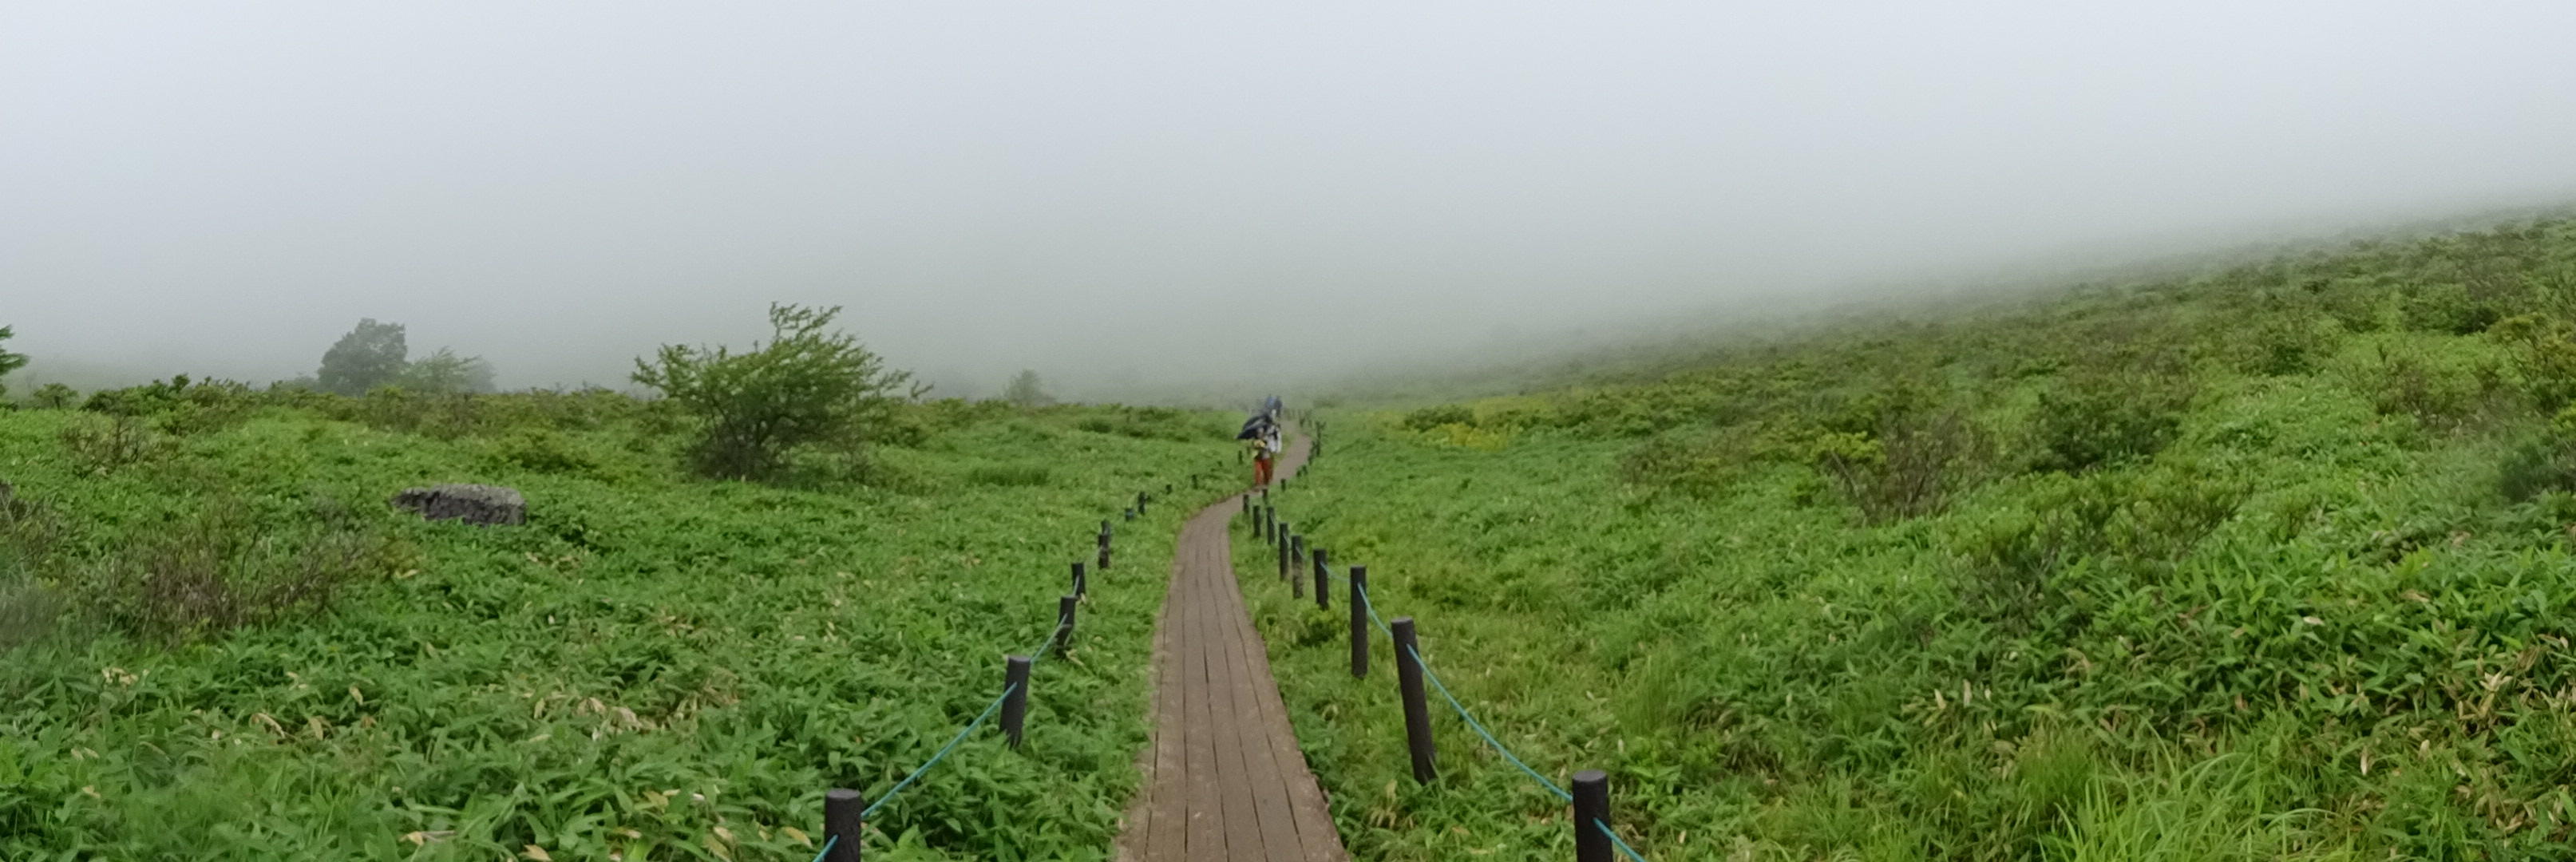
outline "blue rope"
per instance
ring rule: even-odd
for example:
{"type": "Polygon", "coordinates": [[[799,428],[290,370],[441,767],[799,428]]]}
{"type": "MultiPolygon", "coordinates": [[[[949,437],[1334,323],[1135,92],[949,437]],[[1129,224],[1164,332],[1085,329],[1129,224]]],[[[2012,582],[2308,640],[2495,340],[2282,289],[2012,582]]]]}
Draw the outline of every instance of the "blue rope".
{"type": "Polygon", "coordinates": [[[823,862],[824,858],[830,853],[837,841],[839,836],[835,835],[829,835],[825,843],[814,858],[813,862],[823,862]]]}
{"type": "Polygon", "coordinates": [[[1052,651],[1057,642],[1058,636],[1062,634],[1067,618],[1060,616],[1054,627],[1050,628],[1047,638],[1040,646],[1025,654],[1031,658],[1032,670],[1052,651]]]}
{"type": "Polygon", "coordinates": [[[1004,702],[1019,686],[1015,684],[1006,687],[1001,696],[996,698],[990,705],[927,761],[879,798],[861,813],[861,820],[870,819],[880,809],[949,754],[978,727],[1000,708],[1004,702]]]}
{"type": "Polygon", "coordinates": [[[1391,628],[1375,610],[1369,592],[1363,587],[1359,592],[1361,603],[1370,619],[1376,624],[1378,628],[1392,640],[1393,636],[1391,628]]]}
{"type": "Polygon", "coordinates": [[[1628,845],[1604,822],[1596,818],[1593,822],[1596,827],[1612,841],[1615,848],[1620,851],[1627,857],[1638,862],[1646,862],[1643,856],[1628,845]]]}
{"type": "Polygon", "coordinates": [[[1440,692],[1453,708],[1471,728],[1508,761],[1539,782],[1560,799],[1570,802],[1572,798],[1570,793],[1524,763],[1511,752],[1469,713],[1414,650],[1407,648],[1407,654],[1412,657],[1424,675],[1440,692]]]}

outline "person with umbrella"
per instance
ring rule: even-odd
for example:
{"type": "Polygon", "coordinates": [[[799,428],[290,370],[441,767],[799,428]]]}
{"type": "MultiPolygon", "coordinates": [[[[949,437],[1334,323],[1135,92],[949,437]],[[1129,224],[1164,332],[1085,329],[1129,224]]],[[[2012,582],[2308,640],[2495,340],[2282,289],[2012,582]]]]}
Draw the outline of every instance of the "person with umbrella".
{"type": "Polygon", "coordinates": [[[1275,395],[1267,400],[1262,411],[1255,414],[1244,423],[1237,439],[1250,442],[1254,467],[1254,487],[1265,487],[1272,482],[1275,461],[1282,450],[1281,431],[1278,417],[1281,409],[1280,400],[1275,395]]]}

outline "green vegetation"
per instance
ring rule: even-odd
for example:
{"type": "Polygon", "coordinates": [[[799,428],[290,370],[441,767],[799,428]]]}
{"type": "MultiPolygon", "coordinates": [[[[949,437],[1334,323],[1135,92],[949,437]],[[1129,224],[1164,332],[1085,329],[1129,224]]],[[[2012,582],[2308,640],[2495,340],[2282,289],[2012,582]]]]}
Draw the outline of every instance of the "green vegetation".
{"type": "Polygon", "coordinates": [[[333,344],[325,353],[316,377],[292,382],[294,386],[356,397],[381,388],[398,387],[417,393],[440,394],[487,393],[495,390],[491,365],[479,357],[462,356],[444,347],[417,361],[409,359],[405,326],[363,318],[352,331],[333,344]]]}
{"type": "MultiPolygon", "coordinates": [[[[4,377],[11,372],[25,366],[29,360],[26,355],[8,351],[4,348],[0,348],[0,377],[4,377]]],[[[10,327],[0,326],[0,342],[5,342],[15,335],[10,327]]],[[[0,398],[5,398],[7,391],[5,383],[0,383],[0,398]]]]}
{"type": "Polygon", "coordinates": [[[703,474],[724,478],[765,479],[783,474],[800,450],[824,449],[850,467],[859,464],[860,445],[884,433],[893,423],[894,407],[907,397],[919,397],[924,390],[908,389],[910,374],[888,368],[852,336],[828,330],[840,308],[814,309],[774,304],[769,311],[775,334],[770,343],[736,354],[726,347],[702,348],[666,344],[653,361],[638,359],[634,382],[656,389],[698,423],[691,458],[703,474]]]}
{"type": "Polygon", "coordinates": [[[1055,399],[1045,391],[1039,375],[1034,370],[1022,370],[1009,381],[1002,397],[1004,401],[1023,407],[1041,407],[1055,403],[1055,399]]]}
{"type": "MultiPolygon", "coordinates": [[[[2563,859],[2576,824],[2567,788],[2576,760],[2576,412],[2576,221],[2540,221],[2408,242],[2374,242],[2215,272],[1864,322],[1531,387],[1519,395],[1337,414],[1329,452],[1278,503],[1338,563],[1368,564],[1381,611],[1418,617],[1427,658],[1483,722],[1544,773],[1608,769],[1623,832],[1653,859],[2563,859]]],[[[1357,859],[1567,859],[1571,842],[1561,804],[1487,750],[1453,717],[1436,718],[1445,774],[1433,788],[1410,781],[1387,647],[1368,681],[1348,677],[1345,616],[1289,601],[1262,552],[1238,553],[1283,692],[1357,859]]]]}
{"type": "Polygon", "coordinates": [[[905,433],[875,449],[866,482],[813,481],[794,488],[689,479],[696,414],[603,391],[437,396],[390,387],[356,397],[181,378],[94,395],[83,407],[0,413],[0,859],[799,859],[815,853],[823,790],[838,784],[881,795],[999,692],[1003,654],[1037,644],[1051,628],[1068,561],[1088,558],[1097,522],[1141,490],[1177,482],[1183,498],[1119,529],[1119,567],[1095,577],[1071,656],[1037,672],[1026,748],[1012,753],[987,729],[875,817],[869,859],[1105,859],[1144,738],[1150,633],[1192,470],[1223,458],[1228,416],[901,400],[873,406],[875,421],[905,433]],[[384,505],[397,489],[457,480],[518,487],[532,506],[526,526],[486,528],[420,521],[384,505]]]}

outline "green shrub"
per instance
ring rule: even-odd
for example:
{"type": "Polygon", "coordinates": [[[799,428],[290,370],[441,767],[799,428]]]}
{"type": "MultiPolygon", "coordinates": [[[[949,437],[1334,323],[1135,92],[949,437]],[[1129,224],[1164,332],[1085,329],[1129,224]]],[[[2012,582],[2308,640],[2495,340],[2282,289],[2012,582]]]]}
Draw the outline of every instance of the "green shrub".
{"type": "Polygon", "coordinates": [[[1476,419],[1473,409],[1463,404],[1444,404],[1408,411],[1398,422],[1399,426],[1411,431],[1426,431],[1445,424],[1473,425],[1476,419]]]}
{"type": "Polygon", "coordinates": [[[1883,417],[1874,433],[1830,432],[1818,438],[1813,461],[1871,522],[1883,522],[1931,514],[1942,510],[1953,495],[1970,484],[1989,461],[1990,446],[1982,430],[1959,410],[1908,409],[1883,417]]]}
{"type": "Polygon", "coordinates": [[[2415,330],[2461,335],[2482,333],[2505,317],[2502,305],[2493,298],[2475,294],[2466,286],[2454,282],[2421,286],[2406,293],[2402,307],[2407,326],[2415,330]]]}
{"type": "Polygon", "coordinates": [[[567,474],[590,474],[599,470],[601,464],[573,440],[558,432],[540,428],[520,429],[495,441],[489,450],[495,461],[509,466],[546,473],[567,474]]]}
{"type": "Polygon", "coordinates": [[[2379,367],[2365,372],[2358,386],[2369,395],[2375,409],[2379,414],[2411,416],[2427,428],[2442,429],[2458,427],[2504,385],[2499,371],[2488,365],[2468,370],[2455,365],[2436,362],[2413,351],[2391,352],[2383,346],[2379,352],[2379,367]]]}
{"type": "Polygon", "coordinates": [[[105,417],[82,417],[64,425],[58,433],[58,440],[75,462],[94,473],[103,473],[158,459],[172,450],[171,441],[143,420],[129,415],[113,415],[105,417]]]}
{"type": "Polygon", "coordinates": [[[138,543],[83,565],[72,581],[78,602],[97,617],[137,636],[173,641],[193,640],[326,607],[338,591],[352,583],[388,574],[404,566],[409,554],[401,545],[345,516],[325,519],[325,527],[307,531],[264,530],[237,504],[216,503],[138,543]]]}
{"type": "Polygon", "coordinates": [[[2518,502],[2529,500],[2546,491],[2576,492],[2576,405],[2563,410],[2539,433],[2511,448],[2499,469],[2498,489],[2505,498],[2518,502]]]}
{"type": "Polygon", "coordinates": [[[182,436],[218,431],[240,425],[260,405],[261,397],[244,384],[225,380],[193,380],[187,375],[177,375],[169,379],[131,387],[94,392],[82,406],[86,411],[147,420],[157,429],[182,436]]]}
{"type": "Polygon", "coordinates": [[[2177,373],[2131,372],[2080,374],[2040,393],[2033,430],[2037,449],[2035,469],[2074,472],[2152,455],[2169,442],[2179,427],[2182,410],[2197,391],[2190,377],[2177,373]]]}
{"type": "Polygon", "coordinates": [[[2576,329],[2563,320],[2539,314],[2526,314],[2502,321],[2492,330],[2495,336],[2514,351],[2516,359],[2515,371],[2528,398],[2544,413],[2553,415],[2576,402],[2576,329]]]}
{"type": "Polygon", "coordinates": [[[0,650],[35,640],[51,629],[59,612],[59,603],[40,579],[53,554],[60,528],[54,518],[29,501],[17,498],[12,487],[0,482],[0,650]]]}
{"type": "Polygon", "coordinates": [[[68,386],[58,382],[44,384],[32,393],[29,402],[30,406],[42,409],[67,409],[73,407],[80,399],[79,393],[68,386]]]}
{"type": "Polygon", "coordinates": [[[2313,372],[2322,358],[2333,351],[2333,339],[2314,317],[2294,314],[2281,314],[2267,317],[2252,327],[2245,341],[2240,366],[2250,373],[2268,376],[2289,376],[2313,372]]]}
{"type": "Polygon", "coordinates": [[[781,304],[770,307],[773,341],[738,354],[722,346],[711,348],[665,345],[653,360],[638,359],[634,381],[655,389],[689,413],[699,424],[690,452],[698,469],[707,476],[742,479],[777,479],[798,449],[821,448],[854,460],[899,403],[922,392],[910,386],[910,373],[893,370],[849,335],[829,330],[840,308],[813,309],[781,304]]]}

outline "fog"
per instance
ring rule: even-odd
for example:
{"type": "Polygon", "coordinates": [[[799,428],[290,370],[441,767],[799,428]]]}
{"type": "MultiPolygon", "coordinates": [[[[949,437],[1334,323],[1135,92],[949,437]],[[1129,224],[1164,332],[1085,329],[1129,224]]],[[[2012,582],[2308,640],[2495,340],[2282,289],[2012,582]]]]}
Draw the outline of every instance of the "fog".
{"type": "Polygon", "coordinates": [[[264,381],[311,373],[323,349],[363,316],[406,323],[415,356],[444,344],[491,359],[506,386],[623,382],[633,359],[663,342],[731,342],[758,337],[769,301],[846,305],[849,328],[951,394],[991,394],[1013,370],[1034,368],[1068,395],[1309,379],[1366,367],[1536,351],[1647,321],[1745,322],[1785,310],[2013,272],[2020,262],[2158,254],[2475,210],[2576,200],[2576,4],[2554,3],[1194,3],[137,3],[15,1],[0,10],[0,321],[38,362],[9,383],[84,370],[141,377],[183,372],[264,381]]]}

